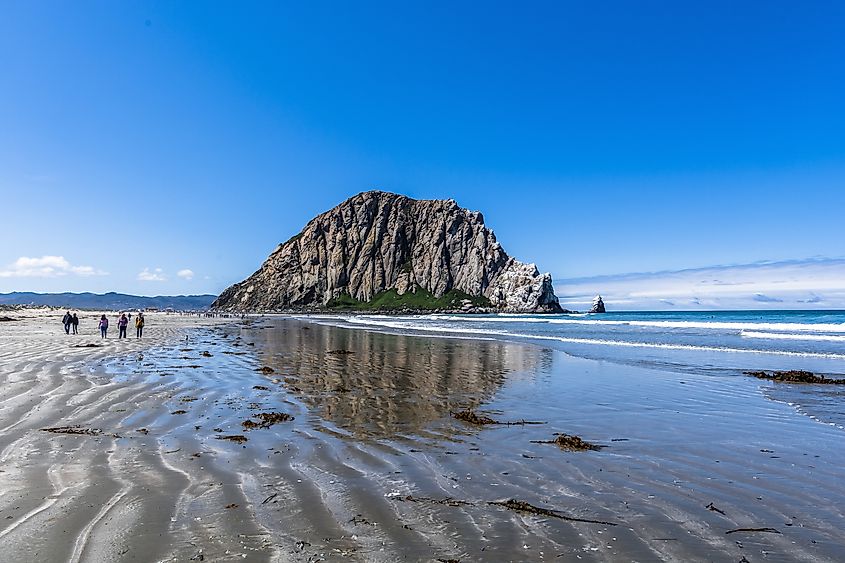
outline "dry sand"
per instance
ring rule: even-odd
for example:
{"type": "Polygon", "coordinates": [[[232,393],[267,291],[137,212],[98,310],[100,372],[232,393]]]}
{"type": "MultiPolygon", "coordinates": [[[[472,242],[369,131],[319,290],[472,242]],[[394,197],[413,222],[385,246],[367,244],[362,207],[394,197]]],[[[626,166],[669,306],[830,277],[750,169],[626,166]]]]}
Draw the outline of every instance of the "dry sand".
{"type": "Polygon", "coordinates": [[[83,317],[80,336],[65,336],[58,313],[24,311],[7,314],[20,320],[0,323],[0,538],[3,561],[400,561],[680,560],[689,561],[837,561],[845,557],[845,457],[842,431],[811,420],[761,392],[772,383],[740,378],[700,378],[571,358],[560,352],[518,343],[405,336],[330,327],[287,319],[230,320],[150,314],[143,340],[99,339],[93,314],[83,317]],[[452,418],[449,413],[469,407],[499,421],[535,420],[546,424],[475,426],[452,418]],[[546,443],[557,432],[576,434],[605,447],[598,451],[570,452],[546,443]],[[523,512],[510,498],[547,510],[537,514],[523,512]],[[74,427],[84,434],[46,433],[55,427],[74,427]],[[295,417],[271,425],[271,412],[295,417]],[[243,421],[266,427],[246,430],[243,421]],[[219,439],[243,435],[245,442],[219,439]]]}

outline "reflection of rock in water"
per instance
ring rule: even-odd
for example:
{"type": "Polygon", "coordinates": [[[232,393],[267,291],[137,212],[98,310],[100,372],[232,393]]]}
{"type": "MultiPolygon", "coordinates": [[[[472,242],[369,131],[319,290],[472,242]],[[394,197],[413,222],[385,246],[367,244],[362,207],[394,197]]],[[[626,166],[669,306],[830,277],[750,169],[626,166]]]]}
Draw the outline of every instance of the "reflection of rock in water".
{"type": "Polygon", "coordinates": [[[489,400],[503,383],[506,375],[516,372],[534,373],[551,367],[550,350],[505,342],[415,337],[339,328],[312,324],[309,330],[302,330],[299,323],[284,320],[279,330],[267,331],[263,334],[267,339],[261,351],[263,363],[273,367],[277,373],[295,378],[290,383],[300,390],[296,393],[322,417],[354,433],[383,435],[420,430],[429,422],[448,416],[450,411],[463,407],[475,407],[489,400]]]}

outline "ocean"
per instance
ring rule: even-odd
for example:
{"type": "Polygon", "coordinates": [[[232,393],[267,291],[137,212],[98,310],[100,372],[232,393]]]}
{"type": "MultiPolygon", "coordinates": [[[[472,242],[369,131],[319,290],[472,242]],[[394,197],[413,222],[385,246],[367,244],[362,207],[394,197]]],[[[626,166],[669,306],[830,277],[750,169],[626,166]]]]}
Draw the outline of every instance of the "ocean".
{"type": "MultiPolygon", "coordinates": [[[[392,316],[384,315],[311,316],[309,320],[333,325],[418,335],[519,341],[559,350],[571,355],[606,362],[684,373],[696,377],[747,377],[744,372],[755,370],[807,370],[830,377],[845,377],[845,311],[712,311],[708,312],[619,312],[598,314],[525,315],[521,314],[392,316]]],[[[789,385],[761,382],[762,392],[771,399],[785,403],[813,419],[841,428],[845,427],[845,386],[789,385]]]]}
{"type": "Polygon", "coordinates": [[[315,316],[310,319],[331,324],[365,327],[401,332],[528,341],[563,350],[576,356],[654,367],[663,367],[705,374],[720,372],[739,374],[752,369],[778,370],[785,369],[805,369],[827,375],[845,375],[845,311],[719,311],[715,312],[627,312],[596,314],[526,315],[515,314],[394,316],[376,315],[315,316]]]}

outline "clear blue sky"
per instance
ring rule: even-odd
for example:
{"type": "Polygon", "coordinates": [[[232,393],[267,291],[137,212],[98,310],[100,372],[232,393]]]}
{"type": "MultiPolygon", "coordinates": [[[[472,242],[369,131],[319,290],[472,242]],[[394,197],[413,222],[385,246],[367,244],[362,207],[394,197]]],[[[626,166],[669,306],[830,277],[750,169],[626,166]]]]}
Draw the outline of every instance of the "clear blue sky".
{"type": "Polygon", "coordinates": [[[362,190],[378,188],[422,198],[454,198],[465,207],[481,210],[508,252],[562,279],[773,261],[843,257],[845,189],[845,2],[539,2],[535,3],[455,2],[207,2],[17,2],[0,3],[0,291],[114,290],[140,294],[217,292],[253,272],[277,243],[296,233],[311,217],[362,190]],[[20,259],[63,256],[66,263],[20,259]]]}

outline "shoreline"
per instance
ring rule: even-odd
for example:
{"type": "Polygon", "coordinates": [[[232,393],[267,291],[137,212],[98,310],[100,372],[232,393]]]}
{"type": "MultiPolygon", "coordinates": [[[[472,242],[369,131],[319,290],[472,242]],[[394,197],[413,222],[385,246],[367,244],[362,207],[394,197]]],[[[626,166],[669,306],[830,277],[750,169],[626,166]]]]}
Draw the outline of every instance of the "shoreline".
{"type": "Polygon", "coordinates": [[[0,331],[0,442],[3,471],[0,475],[0,534],[11,556],[37,554],[43,560],[186,560],[201,554],[208,560],[303,561],[315,558],[372,561],[456,559],[465,561],[576,558],[599,561],[620,559],[709,560],[769,559],[835,561],[843,546],[835,531],[845,527],[845,518],[836,508],[845,497],[841,478],[845,455],[826,444],[842,441],[842,432],[795,414],[787,405],[767,399],[757,381],[694,376],[576,358],[538,344],[399,335],[278,318],[216,319],[153,315],[142,343],[112,341],[104,348],[70,349],[57,318],[48,331],[16,341],[8,332],[37,331],[32,322],[4,323],[0,331]],[[541,420],[544,425],[480,428],[451,418],[460,407],[505,420],[541,420]],[[572,433],[607,447],[597,452],[566,452],[532,441],[552,438],[555,432],[572,433]],[[607,523],[568,521],[549,514],[528,514],[495,504],[512,498],[566,517],[607,523]],[[244,430],[243,422],[274,411],[295,417],[266,428],[244,430]],[[50,434],[40,429],[76,424],[102,431],[98,436],[50,434]],[[248,439],[242,444],[217,438],[236,434],[248,439]],[[725,532],[771,526],[775,532],[725,532]]]}

